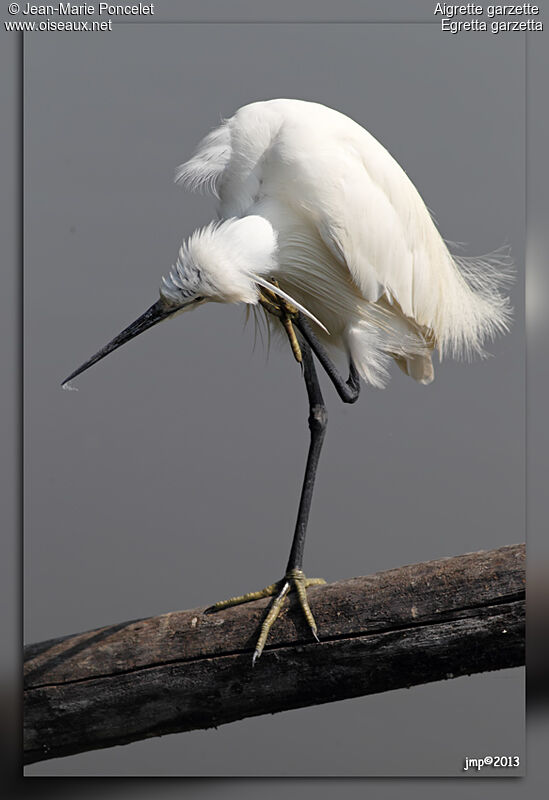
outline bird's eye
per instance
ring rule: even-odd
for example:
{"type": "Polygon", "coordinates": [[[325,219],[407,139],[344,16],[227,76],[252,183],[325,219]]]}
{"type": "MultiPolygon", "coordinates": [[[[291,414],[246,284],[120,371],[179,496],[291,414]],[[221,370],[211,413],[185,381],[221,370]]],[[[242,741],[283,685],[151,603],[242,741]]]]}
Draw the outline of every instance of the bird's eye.
{"type": "Polygon", "coordinates": [[[200,296],[198,296],[194,298],[193,302],[196,303],[202,302],[204,299],[204,297],[200,296]]]}

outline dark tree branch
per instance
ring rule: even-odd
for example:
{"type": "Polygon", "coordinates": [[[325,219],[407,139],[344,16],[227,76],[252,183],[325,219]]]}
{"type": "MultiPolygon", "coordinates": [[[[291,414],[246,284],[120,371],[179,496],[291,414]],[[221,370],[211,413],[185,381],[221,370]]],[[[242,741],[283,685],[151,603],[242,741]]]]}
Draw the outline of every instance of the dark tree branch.
{"type": "Polygon", "coordinates": [[[463,675],[524,664],[524,545],[512,546],[419,564],[309,589],[309,600],[319,628],[320,644],[314,643],[293,598],[282,613],[261,659],[252,669],[251,657],[267,599],[206,616],[201,609],[170,613],[152,618],[124,623],[29,646],[25,653],[25,763],[116,745],[163,734],[215,726],[248,717],[384,691],[463,675]]]}

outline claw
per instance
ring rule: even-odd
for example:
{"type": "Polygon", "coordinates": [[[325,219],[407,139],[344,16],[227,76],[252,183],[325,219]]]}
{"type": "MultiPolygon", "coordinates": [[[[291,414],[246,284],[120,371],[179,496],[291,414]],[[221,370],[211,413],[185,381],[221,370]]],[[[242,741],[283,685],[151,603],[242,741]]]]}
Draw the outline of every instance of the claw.
{"type": "Polygon", "coordinates": [[[232,607],[237,605],[242,604],[273,595],[281,584],[279,582],[270,585],[261,590],[247,593],[242,595],[233,597],[223,601],[219,601],[211,606],[205,609],[203,613],[210,614],[215,613],[226,608],[232,607]]]}
{"type": "MultiPolygon", "coordinates": [[[[288,337],[289,341],[294,357],[298,363],[302,364],[302,357],[301,350],[292,322],[292,320],[297,318],[299,312],[297,308],[284,298],[279,296],[265,285],[261,289],[259,302],[271,314],[278,317],[288,337]]],[[[270,283],[278,289],[278,282],[272,278],[270,283]]]]}
{"type": "Polygon", "coordinates": [[[218,602],[206,609],[204,613],[214,613],[221,610],[268,596],[272,596],[273,598],[267,614],[262,623],[259,635],[252,659],[252,666],[255,666],[263,651],[269,634],[272,627],[279,615],[287,595],[292,589],[296,591],[300,605],[315,640],[320,643],[317,631],[317,626],[308,602],[306,589],[310,586],[325,584],[325,580],[321,578],[308,579],[300,569],[293,569],[288,571],[284,579],[273,584],[260,591],[252,592],[223,601],[218,602]]]}
{"type": "Polygon", "coordinates": [[[263,651],[267,638],[272,626],[278,617],[285,598],[291,588],[289,581],[285,580],[280,592],[275,597],[263,622],[261,627],[259,636],[254,653],[253,664],[260,657],[263,651]]]}

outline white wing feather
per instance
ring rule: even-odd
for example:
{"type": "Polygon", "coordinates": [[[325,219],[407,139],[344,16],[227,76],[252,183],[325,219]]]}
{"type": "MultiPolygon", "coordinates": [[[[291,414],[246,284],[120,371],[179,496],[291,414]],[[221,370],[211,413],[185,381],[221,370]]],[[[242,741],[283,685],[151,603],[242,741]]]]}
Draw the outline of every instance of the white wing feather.
{"type": "MultiPolygon", "coordinates": [[[[338,298],[324,295],[326,307],[345,304],[359,316],[348,328],[346,343],[356,361],[361,347],[364,351],[361,372],[365,378],[379,385],[383,380],[383,351],[394,356],[410,345],[411,339],[398,350],[394,344],[404,326],[416,341],[408,349],[423,363],[408,365],[407,372],[431,381],[430,351],[421,331],[443,351],[459,356],[482,352],[483,340],[507,328],[510,315],[508,300],[499,292],[509,275],[488,259],[456,259],[449,252],[417,190],[399,165],[375,138],[351,119],[322,105],[295,100],[275,100],[247,105],[204,139],[192,159],[178,169],[178,179],[191,189],[207,187],[220,199],[219,213],[222,218],[262,213],[274,226],[283,252],[285,236],[319,237],[312,246],[319,254],[324,246],[324,273],[333,273],[332,292],[338,298]],[[383,300],[383,319],[395,318],[391,337],[372,335],[381,317],[367,312],[383,300]],[[364,303],[360,313],[356,312],[357,295],[341,281],[340,266],[347,270],[364,303]]],[[[307,310],[323,320],[322,300],[315,293],[315,265],[288,246],[289,259],[280,268],[279,282],[291,290],[301,282],[298,298],[307,310]],[[289,274],[294,270],[294,283],[284,284],[286,266],[289,274]]],[[[336,334],[331,318],[325,317],[331,333],[336,334]]]]}
{"type": "Polygon", "coordinates": [[[229,126],[225,120],[222,125],[214,130],[201,141],[194,154],[189,160],[177,168],[175,176],[175,182],[180,183],[192,191],[208,191],[216,197],[219,197],[219,181],[230,160],[231,155],[230,134],[229,126]]]}

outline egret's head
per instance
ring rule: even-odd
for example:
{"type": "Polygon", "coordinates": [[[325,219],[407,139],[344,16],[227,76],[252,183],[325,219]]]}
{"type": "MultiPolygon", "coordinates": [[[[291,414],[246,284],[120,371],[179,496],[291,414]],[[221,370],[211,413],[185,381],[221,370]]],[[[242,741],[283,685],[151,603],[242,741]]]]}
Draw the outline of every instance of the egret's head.
{"type": "Polygon", "coordinates": [[[158,301],[110,342],[76,370],[64,381],[64,385],[123,344],[163,320],[208,301],[255,304],[259,298],[258,281],[264,284],[264,276],[268,276],[274,269],[276,260],[276,234],[268,221],[259,216],[251,216],[240,219],[231,219],[218,223],[213,223],[195,232],[181,247],[177,261],[167,277],[163,278],[158,301]]]}
{"type": "Polygon", "coordinates": [[[181,247],[177,261],[167,277],[163,277],[160,289],[161,300],[175,312],[195,306],[201,302],[210,301],[236,303],[256,303],[258,298],[257,276],[269,275],[275,269],[276,235],[270,223],[260,216],[250,216],[239,219],[231,219],[218,223],[213,223],[202,229],[195,231],[181,247]]]}

